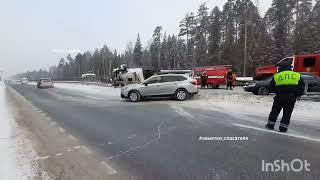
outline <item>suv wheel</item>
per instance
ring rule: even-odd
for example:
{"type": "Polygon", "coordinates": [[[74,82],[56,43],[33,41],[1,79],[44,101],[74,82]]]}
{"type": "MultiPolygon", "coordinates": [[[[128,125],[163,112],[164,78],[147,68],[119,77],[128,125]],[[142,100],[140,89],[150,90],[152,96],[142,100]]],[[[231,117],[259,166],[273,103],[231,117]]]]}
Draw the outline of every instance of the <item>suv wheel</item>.
{"type": "Polygon", "coordinates": [[[188,97],[188,92],[184,89],[178,89],[175,94],[175,98],[179,101],[185,101],[188,97]]]}
{"type": "Polygon", "coordinates": [[[263,86],[264,87],[260,87],[258,91],[258,94],[261,95],[269,95],[269,91],[267,87],[263,86]]]}
{"type": "Polygon", "coordinates": [[[135,91],[131,91],[128,96],[129,96],[129,100],[132,102],[136,102],[140,101],[140,96],[139,92],[135,91]]]}

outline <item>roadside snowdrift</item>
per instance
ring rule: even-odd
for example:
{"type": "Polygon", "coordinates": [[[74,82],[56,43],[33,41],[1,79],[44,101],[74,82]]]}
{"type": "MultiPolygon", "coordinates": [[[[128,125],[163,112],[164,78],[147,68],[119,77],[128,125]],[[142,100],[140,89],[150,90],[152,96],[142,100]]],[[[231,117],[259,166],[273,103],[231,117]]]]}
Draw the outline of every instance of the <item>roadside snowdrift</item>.
{"type": "Polygon", "coordinates": [[[19,128],[14,120],[11,115],[10,108],[7,103],[5,85],[0,81],[0,151],[1,153],[0,158],[2,162],[0,164],[0,180],[31,180],[39,178],[39,169],[37,164],[35,160],[36,154],[32,147],[32,143],[29,139],[25,137],[23,130],[19,128]]]}

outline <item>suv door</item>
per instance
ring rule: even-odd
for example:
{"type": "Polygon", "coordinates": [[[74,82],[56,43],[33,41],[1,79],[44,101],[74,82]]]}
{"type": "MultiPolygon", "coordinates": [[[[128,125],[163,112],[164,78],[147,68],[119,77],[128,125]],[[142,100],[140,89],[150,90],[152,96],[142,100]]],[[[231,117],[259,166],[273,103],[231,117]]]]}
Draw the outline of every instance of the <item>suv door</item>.
{"type": "Polygon", "coordinates": [[[151,96],[160,95],[160,94],[159,90],[158,90],[161,84],[161,77],[159,76],[155,76],[157,77],[154,77],[145,82],[140,88],[140,92],[142,96],[151,96]]]}
{"type": "Polygon", "coordinates": [[[187,79],[181,76],[175,75],[169,75],[167,76],[163,76],[162,79],[163,84],[162,86],[162,90],[164,94],[170,95],[175,94],[175,90],[176,91],[178,87],[182,80],[183,81],[187,79]]]}

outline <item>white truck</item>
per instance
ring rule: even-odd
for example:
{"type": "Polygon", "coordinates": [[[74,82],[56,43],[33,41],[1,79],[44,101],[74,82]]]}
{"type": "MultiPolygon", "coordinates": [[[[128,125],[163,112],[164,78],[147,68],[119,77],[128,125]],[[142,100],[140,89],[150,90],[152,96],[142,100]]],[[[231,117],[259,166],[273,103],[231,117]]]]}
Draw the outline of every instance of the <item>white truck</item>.
{"type": "Polygon", "coordinates": [[[159,73],[161,71],[157,70],[145,70],[141,68],[130,68],[130,69],[124,64],[120,66],[120,67],[113,70],[112,83],[113,86],[123,86],[128,84],[139,83],[150,77],[155,74],[159,73]]]}
{"type": "Polygon", "coordinates": [[[28,84],[28,79],[26,78],[21,78],[21,84],[28,84]]]}

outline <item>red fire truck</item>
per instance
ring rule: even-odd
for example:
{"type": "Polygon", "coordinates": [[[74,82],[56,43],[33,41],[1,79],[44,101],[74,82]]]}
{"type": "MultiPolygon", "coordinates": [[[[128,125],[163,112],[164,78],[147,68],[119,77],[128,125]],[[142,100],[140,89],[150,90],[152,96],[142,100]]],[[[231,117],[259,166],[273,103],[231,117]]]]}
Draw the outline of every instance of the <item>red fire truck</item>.
{"type": "Polygon", "coordinates": [[[216,66],[198,67],[194,68],[192,72],[192,76],[196,79],[197,83],[197,85],[200,85],[201,83],[201,76],[204,71],[208,77],[207,82],[207,86],[210,88],[219,88],[220,85],[226,85],[226,75],[229,69],[233,69],[231,65],[218,65],[220,66],[216,66]]]}
{"type": "Polygon", "coordinates": [[[320,76],[320,52],[316,52],[316,53],[298,55],[292,56],[294,57],[289,57],[285,58],[279,62],[275,65],[271,65],[259,67],[256,68],[256,75],[255,80],[260,80],[265,79],[272,76],[277,73],[277,65],[284,62],[292,64],[294,72],[307,73],[309,73],[318,76],[320,76]]]}

